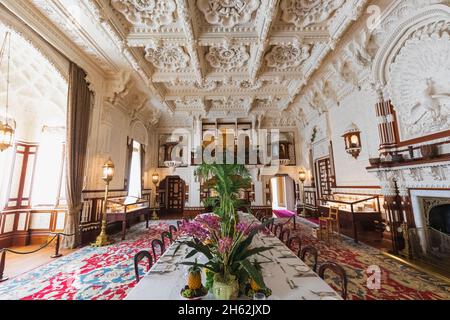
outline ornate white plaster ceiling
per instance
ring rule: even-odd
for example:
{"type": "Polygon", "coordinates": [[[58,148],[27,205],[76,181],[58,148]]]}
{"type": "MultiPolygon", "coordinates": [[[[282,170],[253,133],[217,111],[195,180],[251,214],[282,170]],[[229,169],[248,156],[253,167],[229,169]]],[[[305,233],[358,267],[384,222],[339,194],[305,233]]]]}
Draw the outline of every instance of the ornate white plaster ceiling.
{"type": "MultiPolygon", "coordinates": [[[[12,32],[11,41],[10,88],[9,95],[9,117],[15,119],[19,130],[24,130],[18,126],[28,127],[33,123],[44,124],[48,126],[65,126],[66,122],[67,94],[67,84],[63,76],[59,74],[57,70],[37,49],[15,32],[12,32]]],[[[0,69],[0,117],[4,116],[6,93],[7,60],[4,56],[0,69]]],[[[2,42],[8,29],[0,24],[0,41],[2,42]]]]}
{"type": "Polygon", "coordinates": [[[313,72],[319,67],[323,59],[335,46],[339,38],[353,21],[360,15],[366,0],[86,0],[53,0],[45,1],[33,0],[33,4],[57,26],[67,31],[67,23],[71,21],[76,30],[70,30],[67,35],[96,60],[110,74],[128,68],[141,78],[141,85],[147,88],[149,96],[158,97],[162,105],[172,114],[199,113],[206,117],[214,117],[218,114],[245,116],[266,114],[279,115],[289,110],[292,103],[313,72]],[[74,12],[89,14],[88,22],[82,23],[70,14],[74,12]],[[110,49],[115,44],[115,50],[110,49]]]}

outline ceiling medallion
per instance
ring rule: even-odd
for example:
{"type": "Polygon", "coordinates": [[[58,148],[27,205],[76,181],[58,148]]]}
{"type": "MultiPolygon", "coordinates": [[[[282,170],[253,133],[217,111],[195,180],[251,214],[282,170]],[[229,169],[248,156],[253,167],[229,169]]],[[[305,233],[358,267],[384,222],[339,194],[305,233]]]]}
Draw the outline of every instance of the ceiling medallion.
{"type": "Polygon", "coordinates": [[[297,67],[305,60],[310,57],[310,45],[289,44],[291,45],[284,45],[274,46],[271,51],[267,54],[265,58],[269,67],[281,70],[297,67]]]}
{"type": "Polygon", "coordinates": [[[345,0],[283,0],[281,4],[282,13],[282,20],[287,23],[292,23],[299,27],[306,27],[312,24],[315,24],[323,22],[329,18],[333,12],[339,8],[344,4],[345,0]]]}
{"type": "Polygon", "coordinates": [[[158,28],[162,25],[167,25],[174,22],[174,13],[176,10],[176,5],[174,0],[112,0],[112,5],[115,9],[123,14],[127,19],[127,20],[133,24],[141,25],[145,25],[152,28],[158,28]]]}
{"type": "Polygon", "coordinates": [[[246,50],[245,46],[234,46],[232,47],[210,47],[209,53],[206,55],[206,59],[212,67],[228,71],[232,69],[242,68],[249,59],[250,57],[246,50]]]}
{"type": "Polygon", "coordinates": [[[260,0],[198,0],[197,3],[198,8],[202,11],[208,23],[225,27],[231,28],[238,24],[250,22],[253,12],[257,10],[260,5],[260,0]]]}
{"type": "Polygon", "coordinates": [[[150,62],[157,68],[161,70],[168,71],[177,71],[181,69],[185,69],[188,65],[190,59],[189,55],[185,53],[182,47],[169,45],[170,46],[165,46],[156,48],[156,49],[149,47],[145,49],[146,53],[145,58],[150,62]]]}

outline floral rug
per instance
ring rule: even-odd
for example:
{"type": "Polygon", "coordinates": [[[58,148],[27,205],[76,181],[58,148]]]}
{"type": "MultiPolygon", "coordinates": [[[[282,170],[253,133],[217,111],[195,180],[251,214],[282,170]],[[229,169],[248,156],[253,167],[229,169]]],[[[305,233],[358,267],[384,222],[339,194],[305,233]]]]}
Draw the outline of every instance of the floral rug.
{"type": "MultiPolygon", "coordinates": [[[[348,299],[357,300],[363,299],[368,300],[435,300],[450,300],[450,284],[413,268],[400,263],[382,254],[379,250],[361,243],[357,244],[351,239],[342,236],[341,241],[335,241],[330,245],[312,236],[312,229],[316,225],[305,219],[300,218],[301,222],[297,224],[297,230],[292,230],[294,224],[290,223],[291,236],[296,235],[301,237],[303,246],[312,245],[319,250],[318,265],[327,261],[336,262],[345,268],[348,278],[348,299]],[[374,270],[379,270],[379,286],[375,280],[374,270]]],[[[335,289],[340,288],[338,278],[327,279],[335,289]]],[[[294,243],[294,251],[298,250],[298,244],[294,243]]]]}
{"type": "MultiPolygon", "coordinates": [[[[135,286],[135,280],[133,258],[138,251],[145,249],[150,250],[152,239],[159,238],[162,231],[168,231],[169,222],[151,223],[149,230],[145,229],[145,223],[138,224],[129,230],[126,240],[104,248],[94,248],[87,246],[73,253],[0,284],[0,299],[23,300],[118,300],[125,298],[130,289],[135,286]]],[[[302,245],[312,244],[319,249],[319,263],[326,261],[333,261],[342,265],[347,272],[349,280],[348,290],[350,299],[450,299],[450,286],[438,279],[401,264],[383,255],[377,250],[362,244],[355,244],[350,240],[345,239],[341,242],[330,247],[312,236],[312,224],[308,221],[301,219],[297,231],[291,231],[302,237],[302,245]],[[367,285],[368,275],[366,271],[369,266],[378,266],[381,271],[381,281],[379,289],[369,289],[367,285]]],[[[326,279],[336,284],[338,279],[326,279]]],[[[142,265],[140,273],[144,273],[145,269],[142,265]]]]}
{"type": "MultiPolygon", "coordinates": [[[[125,298],[130,289],[135,286],[134,255],[141,250],[151,250],[151,241],[156,238],[161,240],[161,232],[168,231],[169,223],[151,223],[149,229],[145,229],[145,223],[141,223],[132,227],[127,233],[126,241],[120,241],[120,235],[115,236],[117,243],[107,247],[97,248],[87,246],[75,252],[21,275],[0,284],[0,300],[98,300],[119,300],[125,298]]],[[[140,269],[142,275],[145,270],[144,264],[140,269]]]]}

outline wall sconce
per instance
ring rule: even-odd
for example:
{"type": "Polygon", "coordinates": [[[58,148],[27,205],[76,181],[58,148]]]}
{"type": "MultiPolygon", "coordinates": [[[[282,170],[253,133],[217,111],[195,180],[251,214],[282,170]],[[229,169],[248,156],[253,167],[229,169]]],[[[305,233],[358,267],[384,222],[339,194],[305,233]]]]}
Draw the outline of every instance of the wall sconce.
{"type": "Polygon", "coordinates": [[[347,129],[343,135],[341,136],[344,138],[345,144],[345,149],[347,153],[352,155],[355,159],[357,159],[360,153],[362,148],[361,143],[360,133],[361,133],[358,127],[353,123],[347,128],[347,129]]]}

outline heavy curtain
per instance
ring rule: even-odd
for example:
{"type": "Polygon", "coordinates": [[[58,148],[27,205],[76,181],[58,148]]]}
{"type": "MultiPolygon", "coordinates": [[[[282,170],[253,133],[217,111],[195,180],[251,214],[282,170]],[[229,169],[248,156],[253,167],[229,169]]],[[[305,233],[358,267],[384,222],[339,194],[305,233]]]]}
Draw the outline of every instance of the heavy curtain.
{"type": "Polygon", "coordinates": [[[82,192],[85,168],[91,108],[91,103],[93,100],[93,96],[85,79],[87,74],[75,64],[70,62],[67,116],[67,150],[66,154],[67,172],[66,176],[67,182],[66,190],[68,210],[64,232],[66,234],[75,234],[71,236],[64,237],[64,246],[68,248],[75,248],[80,244],[81,236],[81,232],[79,227],[80,221],[80,215],[82,207],[82,192]]]}

